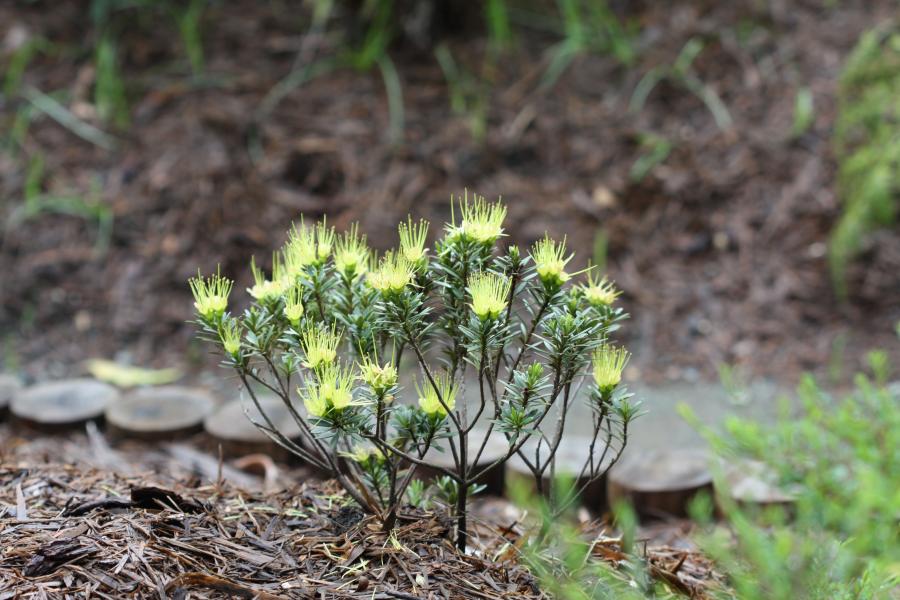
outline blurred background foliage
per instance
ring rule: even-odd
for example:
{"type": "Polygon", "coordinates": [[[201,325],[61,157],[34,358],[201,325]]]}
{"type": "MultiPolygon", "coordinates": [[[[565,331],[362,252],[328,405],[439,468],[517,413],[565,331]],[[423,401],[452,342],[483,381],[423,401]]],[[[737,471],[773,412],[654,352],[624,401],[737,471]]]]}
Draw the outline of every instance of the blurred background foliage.
{"type": "MultiPolygon", "coordinates": [[[[700,0],[670,6],[618,0],[278,0],[247,4],[222,0],[78,0],[64,7],[42,0],[6,2],[0,104],[4,229],[1,258],[49,261],[47,227],[61,219],[89,243],[78,265],[58,269],[70,282],[54,310],[44,302],[38,277],[0,310],[16,348],[32,327],[52,327],[62,314],[100,315],[109,308],[116,282],[128,268],[143,270],[133,292],[143,314],[161,318],[157,339],[170,334],[185,320],[147,292],[151,284],[175,297],[189,272],[136,249],[156,233],[145,229],[162,210],[170,210],[172,223],[198,231],[204,212],[223,230],[238,223],[268,231],[302,212],[333,215],[341,227],[356,219],[382,247],[379,212],[413,213],[436,221],[446,217],[445,190],[477,185],[515,200],[511,214],[527,245],[548,231],[569,234],[582,266],[591,258],[617,280],[638,321],[631,335],[648,336],[665,366],[641,365],[649,373],[713,375],[720,364],[760,361],[783,336],[802,344],[806,326],[829,340],[810,339],[790,376],[840,343],[853,349],[876,329],[863,323],[870,314],[896,321],[892,290],[900,155],[897,110],[900,53],[896,18],[881,18],[895,2],[754,2],[732,7],[700,0]],[[47,122],[67,133],[76,145],[46,133],[47,122]],[[179,125],[163,118],[178,111],[185,115],[179,125]],[[656,295],[642,289],[652,282],[662,288],[656,295]]],[[[201,254],[202,261],[237,262],[223,247],[237,243],[266,256],[279,240],[232,232],[205,246],[177,231],[181,256],[201,254]]],[[[151,335],[136,316],[105,321],[106,337],[151,335]]],[[[183,350],[189,342],[182,327],[177,338],[183,350]]]]}
{"type": "Polygon", "coordinates": [[[848,262],[854,258],[863,245],[866,234],[873,229],[894,224],[900,209],[900,28],[894,24],[866,32],[846,62],[840,81],[838,118],[835,127],[834,139],[839,166],[838,182],[843,199],[843,211],[831,237],[830,254],[832,273],[842,295],[846,296],[845,272],[848,262]]]}
{"type": "MultiPolygon", "coordinates": [[[[722,463],[732,465],[760,461],[778,474],[777,484],[794,498],[790,503],[768,505],[740,504],[731,499],[720,473],[715,498],[703,495],[694,502],[693,516],[699,524],[692,535],[702,552],[713,560],[723,578],[704,592],[711,597],[736,600],[851,599],[897,599],[900,576],[900,387],[886,385],[891,371],[882,352],[870,353],[871,375],[857,375],[855,389],[838,398],[823,390],[812,377],[805,377],[797,388],[802,407],[793,411],[785,400],[785,413],[776,425],[733,418],[722,433],[703,427],[687,408],[684,415],[702,429],[722,463]]],[[[610,555],[595,551],[599,539],[587,537],[573,519],[545,522],[550,529],[549,542],[535,542],[525,546],[524,554],[548,590],[567,600],[595,600],[617,598],[682,598],[687,591],[665,579],[666,573],[653,565],[645,547],[635,542],[636,521],[628,505],[617,508],[620,554],[614,561],[598,559],[610,555]]],[[[549,520],[549,513],[532,503],[533,511],[549,520]]]]}

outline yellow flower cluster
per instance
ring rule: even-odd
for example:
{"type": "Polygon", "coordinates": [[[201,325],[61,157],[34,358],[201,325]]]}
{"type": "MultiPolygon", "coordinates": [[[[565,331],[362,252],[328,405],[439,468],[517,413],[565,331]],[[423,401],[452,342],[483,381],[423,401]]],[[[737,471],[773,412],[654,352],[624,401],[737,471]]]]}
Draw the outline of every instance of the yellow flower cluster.
{"type": "Polygon", "coordinates": [[[626,349],[605,344],[593,352],[592,359],[593,378],[601,392],[608,393],[615,389],[621,381],[622,375],[630,357],[630,353],[626,349]]]}
{"type": "Polygon", "coordinates": [[[325,217],[313,227],[307,226],[301,217],[300,225],[293,224],[289,234],[289,239],[282,252],[284,257],[285,273],[293,279],[302,275],[305,266],[324,263],[331,254],[335,243],[335,232],[333,227],[329,228],[325,217]]]}
{"type": "Polygon", "coordinates": [[[461,207],[461,226],[464,233],[476,241],[482,243],[494,243],[503,233],[502,225],[507,213],[507,208],[499,200],[491,205],[482,197],[476,196],[472,204],[465,202],[461,207]]]}
{"type": "Polygon", "coordinates": [[[233,286],[233,281],[221,276],[218,268],[216,274],[204,278],[199,271],[197,277],[189,279],[189,283],[194,299],[194,306],[198,314],[205,318],[210,319],[222,316],[227,309],[228,299],[233,286]]]}
{"type": "Polygon", "coordinates": [[[298,388],[298,392],[303,400],[307,412],[312,416],[321,418],[334,411],[341,411],[357,403],[353,401],[352,387],[355,377],[351,370],[342,368],[338,363],[332,363],[319,369],[315,373],[315,382],[307,381],[304,389],[298,388]]]}
{"type": "Polygon", "coordinates": [[[597,307],[603,307],[612,305],[620,294],[621,296],[621,291],[617,290],[613,282],[609,281],[606,276],[602,277],[599,281],[595,280],[592,272],[588,273],[587,284],[579,286],[579,289],[590,305],[597,307]]]}
{"type": "Polygon", "coordinates": [[[301,333],[300,340],[306,360],[303,365],[310,369],[316,369],[333,364],[337,357],[337,348],[343,335],[336,330],[335,324],[330,328],[310,323],[301,333]]]}
{"type": "Polygon", "coordinates": [[[511,285],[511,278],[487,272],[479,272],[469,278],[467,290],[472,298],[471,307],[474,313],[481,319],[496,319],[507,307],[511,285]]]}
{"type": "Polygon", "coordinates": [[[285,317],[294,327],[298,326],[301,318],[304,313],[304,308],[302,302],[302,287],[295,285],[284,295],[285,303],[283,313],[285,317]]]}
{"type": "Polygon", "coordinates": [[[229,319],[223,325],[220,331],[220,340],[226,353],[234,357],[239,354],[241,346],[242,328],[240,322],[236,319],[229,319]]]}
{"type": "Polygon", "coordinates": [[[431,415],[446,416],[448,408],[451,411],[455,409],[456,397],[458,393],[458,387],[454,382],[448,373],[440,372],[433,377],[438,390],[428,380],[421,388],[417,382],[416,387],[419,398],[418,400],[420,408],[427,414],[431,415]],[[443,406],[440,400],[443,399],[443,406]]]}
{"type": "Polygon", "coordinates": [[[424,219],[415,224],[410,216],[407,223],[400,223],[398,230],[400,241],[400,253],[411,263],[418,266],[424,264],[427,257],[425,246],[429,225],[428,221],[424,219]]]}
{"type": "Polygon", "coordinates": [[[358,224],[354,222],[350,229],[337,238],[334,253],[334,261],[336,269],[348,277],[353,277],[364,273],[367,269],[370,252],[366,242],[366,235],[358,236],[358,224]]]}
{"type": "Polygon", "coordinates": [[[372,288],[384,294],[400,293],[411,283],[414,275],[414,268],[412,264],[403,254],[393,251],[387,251],[377,267],[369,275],[367,281],[372,288]]]}
{"type": "Polygon", "coordinates": [[[383,463],[385,460],[385,455],[379,448],[373,447],[368,447],[358,446],[354,448],[353,452],[348,452],[342,453],[342,455],[360,464],[365,464],[373,460],[376,463],[383,463]]]}
{"type": "Polygon", "coordinates": [[[299,227],[294,223],[290,229],[287,243],[283,249],[283,253],[287,272],[293,276],[299,276],[305,267],[316,262],[317,258],[315,232],[314,228],[306,226],[302,219],[299,227]]]}
{"type": "Polygon", "coordinates": [[[573,258],[574,254],[565,257],[566,250],[564,237],[561,244],[551,239],[546,233],[545,237],[534,245],[531,252],[539,279],[546,284],[560,286],[569,280],[570,276],[565,270],[567,263],[573,258]]]}
{"type": "Polygon", "coordinates": [[[275,253],[273,256],[272,279],[267,279],[264,272],[255,264],[255,257],[251,259],[251,269],[254,280],[254,285],[246,291],[260,303],[268,303],[278,300],[282,295],[288,283],[284,276],[284,268],[279,254],[275,253]]]}
{"type": "Polygon", "coordinates": [[[376,361],[368,357],[364,357],[363,362],[358,365],[360,372],[360,379],[370,387],[377,394],[383,394],[397,383],[398,371],[392,362],[387,363],[382,366],[376,361]]]}
{"type": "Polygon", "coordinates": [[[499,200],[492,204],[487,202],[485,198],[476,194],[470,203],[467,191],[465,195],[459,202],[461,220],[460,225],[456,225],[454,216],[452,224],[448,225],[448,234],[452,237],[466,238],[484,244],[493,244],[504,232],[502,225],[507,213],[507,207],[499,200]]]}

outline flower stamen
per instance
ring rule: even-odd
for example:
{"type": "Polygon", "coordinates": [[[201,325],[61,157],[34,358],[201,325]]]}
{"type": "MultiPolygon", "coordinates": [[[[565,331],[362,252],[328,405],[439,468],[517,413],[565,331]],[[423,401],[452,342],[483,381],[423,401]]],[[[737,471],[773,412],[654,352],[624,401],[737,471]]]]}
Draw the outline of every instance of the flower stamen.
{"type": "Polygon", "coordinates": [[[207,319],[211,319],[222,316],[227,309],[228,298],[233,286],[233,281],[221,276],[218,266],[216,273],[205,279],[198,271],[197,277],[189,279],[189,284],[195,301],[194,306],[198,314],[207,319]]]}
{"type": "Polygon", "coordinates": [[[437,387],[428,382],[421,388],[417,382],[416,387],[419,397],[419,406],[428,415],[446,416],[449,408],[451,411],[455,409],[456,397],[458,393],[458,387],[448,373],[444,372],[439,372],[434,377],[434,381],[437,387]]]}
{"type": "Polygon", "coordinates": [[[565,271],[566,264],[573,258],[574,253],[565,258],[566,248],[566,238],[564,237],[562,242],[557,242],[551,239],[547,233],[545,237],[534,245],[531,253],[539,278],[544,284],[559,287],[570,279],[571,275],[565,271]]]}
{"type": "Polygon", "coordinates": [[[473,275],[469,278],[467,290],[472,298],[471,307],[474,313],[481,319],[496,319],[507,308],[511,284],[511,278],[487,272],[480,272],[473,275]]]}

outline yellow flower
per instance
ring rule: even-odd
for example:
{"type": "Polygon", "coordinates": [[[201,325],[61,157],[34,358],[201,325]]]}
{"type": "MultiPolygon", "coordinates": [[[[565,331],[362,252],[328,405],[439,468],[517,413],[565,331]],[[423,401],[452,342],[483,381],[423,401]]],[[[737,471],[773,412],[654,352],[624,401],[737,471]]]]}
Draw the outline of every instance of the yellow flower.
{"type": "Polygon", "coordinates": [[[379,463],[383,463],[385,459],[385,455],[379,448],[373,447],[368,447],[358,446],[354,448],[353,452],[345,452],[340,454],[360,464],[365,464],[371,460],[379,463]]]}
{"type": "Polygon", "coordinates": [[[334,325],[329,329],[319,325],[310,323],[301,333],[301,344],[306,360],[303,365],[312,370],[334,363],[337,357],[336,351],[342,336],[336,329],[334,325]]]}
{"type": "Polygon", "coordinates": [[[511,279],[504,276],[486,272],[478,272],[469,278],[467,290],[471,296],[472,300],[471,306],[474,313],[482,319],[496,319],[507,307],[511,284],[511,279]]]}
{"type": "Polygon", "coordinates": [[[320,418],[326,415],[328,411],[328,406],[324,396],[320,394],[317,387],[311,384],[307,384],[306,391],[300,388],[296,389],[303,400],[307,413],[311,416],[320,418]]]}
{"type": "Polygon", "coordinates": [[[285,306],[283,310],[284,317],[293,325],[297,326],[304,312],[304,308],[302,304],[302,288],[299,286],[293,286],[285,295],[285,306]]]}
{"type": "Polygon", "coordinates": [[[208,319],[221,316],[227,309],[228,298],[232,289],[233,281],[221,276],[218,267],[216,274],[205,278],[199,272],[196,278],[189,279],[189,284],[195,301],[194,306],[198,314],[208,319]]]}
{"type": "Polygon", "coordinates": [[[507,213],[507,207],[499,200],[492,204],[487,202],[484,197],[474,194],[474,200],[470,203],[466,190],[465,196],[459,202],[461,217],[460,225],[456,226],[454,216],[453,224],[448,227],[448,231],[451,236],[461,236],[485,244],[493,244],[504,232],[502,225],[507,213]]]}
{"type": "Polygon", "coordinates": [[[384,393],[397,383],[398,372],[392,361],[382,366],[377,362],[377,358],[374,360],[366,356],[358,366],[360,371],[360,379],[368,385],[378,394],[384,393]]]}
{"type": "Polygon", "coordinates": [[[561,243],[557,243],[545,233],[545,237],[533,246],[531,254],[535,264],[538,276],[543,283],[559,286],[566,282],[571,276],[565,272],[566,264],[571,260],[574,254],[565,257],[566,250],[565,246],[566,242],[565,237],[561,243]]]}
{"type": "Polygon", "coordinates": [[[485,198],[476,195],[471,205],[466,201],[461,206],[461,214],[462,218],[461,225],[463,232],[468,236],[481,243],[494,243],[503,233],[502,225],[507,213],[507,209],[499,200],[493,204],[488,203],[485,198]]]}
{"type": "Polygon", "coordinates": [[[323,217],[322,221],[318,222],[316,226],[316,254],[319,261],[324,262],[330,255],[334,244],[335,236],[335,232],[334,227],[328,228],[326,222],[328,217],[323,217]]]}
{"type": "Polygon", "coordinates": [[[430,381],[426,381],[423,387],[419,387],[417,382],[416,387],[419,397],[418,401],[421,409],[427,414],[445,416],[447,415],[447,409],[454,410],[458,388],[448,373],[442,372],[434,375],[434,380],[437,386],[437,392],[430,381]],[[438,392],[445,403],[442,405],[439,399],[438,392]]]}
{"type": "Polygon", "coordinates": [[[220,333],[220,340],[226,353],[230,355],[235,356],[239,354],[241,346],[241,342],[242,332],[240,323],[235,319],[230,319],[224,323],[220,333]]]}
{"type": "Polygon", "coordinates": [[[352,393],[352,385],[355,378],[350,369],[342,369],[338,364],[334,364],[320,371],[319,376],[319,389],[331,407],[336,410],[342,410],[354,404],[352,393]]]}
{"type": "Polygon", "coordinates": [[[583,285],[579,288],[590,305],[597,307],[611,306],[622,292],[617,290],[613,282],[609,281],[606,276],[602,277],[599,281],[595,280],[592,272],[588,272],[587,285],[583,285]]]}
{"type": "Polygon", "coordinates": [[[394,251],[387,251],[377,267],[370,273],[367,281],[372,288],[385,294],[390,293],[398,293],[411,283],[414,273],[413,265],[401,254],[394,251]]]}
{"type": "Polygon", "coordinates": [[[271,280],[266,279],[264,272],[258,268],[255,262],[255,258],[251,258],[251,269],[254,279],[254,286],[247,290],[249,294],[259,302],[264,303],[273,301],[281,297],[285,287],[284,269],[280,258],[278,254],[273,254],[273,271],[271,280]]]}
{"type": "Polygon", "coordinates": [[[289,238],[283,250],[285,269],[288,275],[292,277],[302,276],[305,267],[316,262],[317,258],[315,230],[306,226],[301,218],[300,227],[293,223],[289,234],[289,238]]]}
{"type": "Polygon", "coordinates": [[[334,260],[337,270],[349,277],[364,273],[367,268],[369,256],[369,250],[366,244],[366,236],[358,236],[358,224],[354,223],[347,232],[343,233],[337,240],[335,245],[334,260]]]}
{"type": "Polygon", "coordinates": [[[425,244],[429,225],[428,221],[422,219],[416,224],[409,216],[407,223],[400,223],[399,227],[400,249],[401,254],[410,262],[418,265],[423,263],[426,256],[425,244]]]}
{"type": "Polygon", "coordinates": [[[605,344],[593,352],[592,359],[593,377],[600,391],[604,393],[610,393],[621,381],[622,374],[630,358],[630,354],[626,349],[605,344]]]}
{"type": "Polygon", "coordinates": [[[353,401],[352,386],[354,375],[350,369],[344,369],[335,362],[316,371],[315,382],[306,381],[305,389],[298,389],[308,413],[315,417],[322,417],[333,411],[340,411],[359,403],[353,401]]]}

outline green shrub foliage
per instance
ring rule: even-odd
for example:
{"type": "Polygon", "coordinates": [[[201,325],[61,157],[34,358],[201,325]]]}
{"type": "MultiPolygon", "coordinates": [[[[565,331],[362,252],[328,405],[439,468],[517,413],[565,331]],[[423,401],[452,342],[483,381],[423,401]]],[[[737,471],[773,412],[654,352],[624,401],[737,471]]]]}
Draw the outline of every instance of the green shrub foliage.
{"type": "Polygon", "coordinates": [[[830,248],[830,264],[834,280],[841,294],[846,295],[845,273],[848,263],[860,250],[866,233],[878,227],[895,223],[900,202],[900,34],[896,27],[870,31],[864,34],[847,61],[840,81],[839,98],[839,113],[835,129],[835,143],[837,156],[840,163],[838,181],[844,205],[842,214],[831,235],[830,248]]]}
{"type": "MultiPolygon", "coordinates": [[[[588,381],[589,392],[577,400],[589,404],[594,425],[590,456],[581,472],[584,480],[597,479],[618,458],[627,438],[627,426],[638,410],[620,379],[630,354],[608,339],[625,315],[616,304],[619,293],[610,281],[590,274],[576,285],[565,244],[544,236],[526,255],[515,246],[500,248],[507,209],[504,204],[466,196],[458,200],[454,216],[432,248],[427,247],[429,223],[410,219],[399,225],[399,247],[376,257],[355,225],[340,235],[324,222],[294,224],[284,247],[274,255],[269,274],[251,262],[255,283],[248,291],[254,302],[240,317],[227,310],[232,282],[219,274],[191,279],[200,334],[222,349],[225,365],[233,369],[260,416],[254,423],[275,442],[336,478],[355,502],[391,527],[418,466],[440,474],[443,497],[452,497],[458,525],[457,544],[466,547],[466,502],[475,484],[487,471],[519,453],[540,484],[552,466],[564,431],[565,415],[576,400],[576,388],[588,381]],[[258,401],[261,391],[279,396],[300,428],[301,436],[294,440],[278,430],[258,401]],[[482,458],[489,435],[504,438],[507,452],[487,465],[482,458]],[[436,450],[452,457],[452,467],[433,459],[436,450]],[[410,385],[401,383],[406,372],[413,376],[410,385]]],[[[412,495],[422,499],[424,491],[414,486],[412,495]]]]}
{"type": "Polygon", "coordinates": [[[900,394],[885,385],[883,363],[874,382],[858,375],[856,389],[842,398],[836,398],[819,387],[812,377],[805,377],[798,389],[801,408],[799,415],[786,412],[775,426],[732,418],[724,435],[710,437],[722,455],[731,460],[748,458],[763,462],[776,473],[780,487],[796,498],[787,508],[775,507],[753,510],[735,505],[724,497],[719,500],[731,531],[720,529],[704,537],[703,547],[728,572],[737,598],[749,600],[807,598],[823,599],[896,598],[900,562],[900,394]]]}
{"type": "MultiPolygon", "coordinates": [[[[749,464],[742,461],[759,461],[776,476],[772,482],[782,490],[784,502],[773,505],[740,504],[731,499],[725,481],[716,477],[716,498],[702,497],[692,506],[695,519],[701,524],[692,537],[720,576],[706,581],[708,597],[732,600],[823,600],[896,599],[900,583],[900,388],[888,384],[886,353],[871,353],[870,358],[875,380],[858,375],[855,389],[838,399],[819,387],[811,377],[805,377],[798,389],[799,411],[786,402],[784,413],[776,423],[762,423],[735,417],[726,423],[724,432],[702,429],[718,455],[732,465],[749,464]]],[[[600,600],[624,598],[682,598],[685,593],[651,568],[640,545],[635,546],[635,521],[629,507],[618,507],[618,523],[622,530],[623,558],[615,568],[594,558],[593,543],[568,521],[557,519],[551,511],[543,511],[547,534],[524,546],[524,556],[548,593],[562,600],[600,600]]],[[[685,410],[695,425],[700,421],[685,410]]]]}

